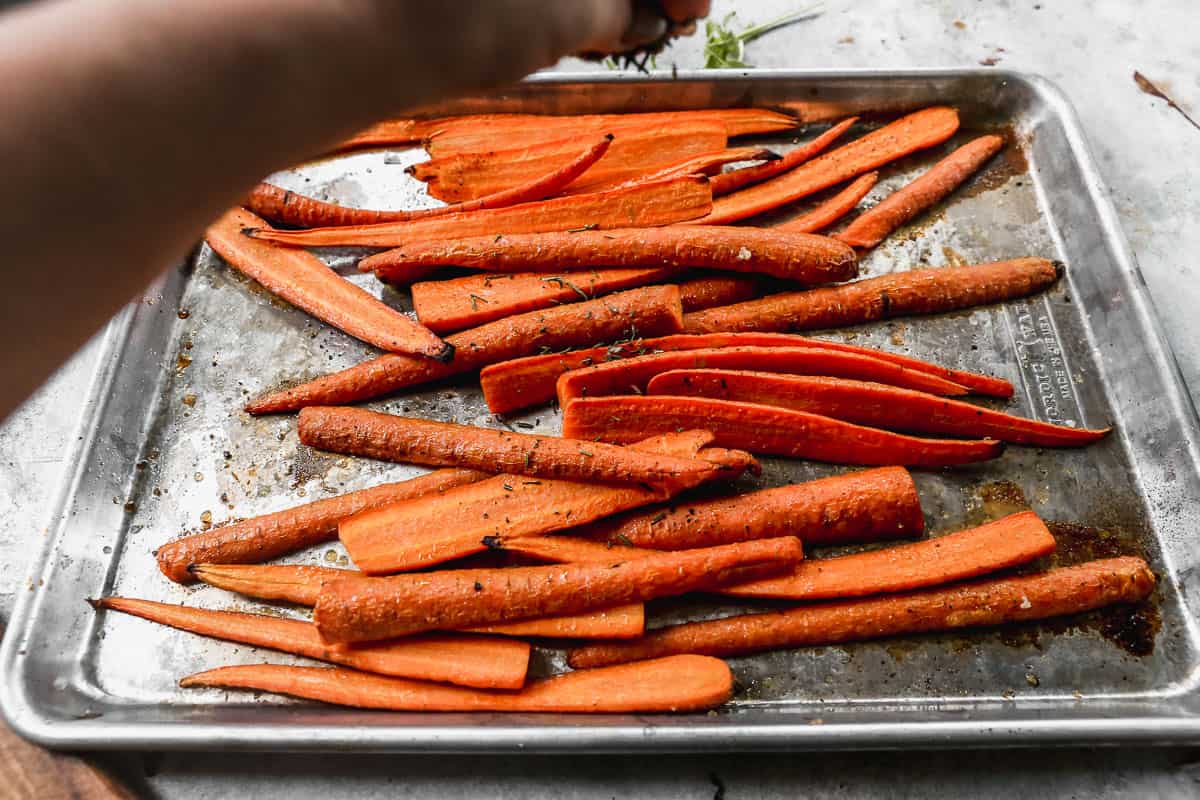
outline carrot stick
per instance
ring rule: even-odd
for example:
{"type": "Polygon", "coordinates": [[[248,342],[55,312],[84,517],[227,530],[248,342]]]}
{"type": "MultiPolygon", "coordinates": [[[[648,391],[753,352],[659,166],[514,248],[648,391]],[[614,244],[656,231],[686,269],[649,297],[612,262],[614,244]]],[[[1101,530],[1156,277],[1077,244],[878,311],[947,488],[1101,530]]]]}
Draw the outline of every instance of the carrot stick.
{"type": "Polygon", "coordinates": [[[1156,578],[1141,558],[1119,557],[1051,570],[1040,574],[995,579],[891,596],[807,605],[785,611],[745,615],[662,628],[629,643],[616,643],[581,647],[570,652],[569,663],[577,669],[660,657],[674,653],[697,653],[731,656],[767,650],[823,645],[926,632],[992,626],[1080,613],[1109,605],[1142,601],[1153,591],[1156,578]]]}
{"type": "Polygon", "coordinates": [[[386,355],[290,389],[280,391],[249,403],[245,409],[253,414],[293,411],[309,405],[335,405],[355,402],[473,370],[494,363],[536,353],[543,348],[553,350],[634,336],[676,333],[682,329],[682,313],[677,286],[657,286],[633,290],[590,301],[510,317],[449,336],[446,340],[457,348],[454,360],[448,365],[400,355],[386,355]]]}
{"type": "Polygon", "coordinates": [[[611,563],[639,558],[654,554],[654,550],[616,544],[605,544],[567,535],[525,536],[506,538],[497,538],[489,542],[492,549],[521,555],[551,563],[611,563]]]}
{"type": "Polygon", "coordinates": [[[957,149],[919,177],[855,219],[837,238],[855,247],[866,249],[875,247],[894,230],[944,199],[1003,148],[1004,141],[1000,136],[990,135],[980,137],[957,149]]]}
{"type": "Polygon", "coordinates": [[[684,158],[667,165],[658,170],[634,178],[622,185],[626,186],[648,181],[659,180],[693,174],[703,174],[711,176],[719,174],[721,167],[731,163],[758,161],[772,162],[781,158],[769,149],[758,147],[740,147],[710,152],[684,158]]]}
{"type": "Polygon", "coordinates": [[[945,142],[957,131],[959,123],[957,111],[946,107],[932,107],[913,113],[798,167],[772,180],[723,197],[716,201],[710,214],[698,220],[697,224],[723,225],[762,213],[811,195],[913,153],[945,142]]]}
{"type": "Polygon", "coordinates": [[[1111,429],[1091,430],[1027,419],[963,402],[881,384],[833,378],[728,370],[677,370],[655,376],[648,385],[647,394],[657,395],[694,396],[755,403],[809,412],[868,426],[908,432],[941,434],[971,438],[989,438],[1012,443],[1047,447],[1083,446],[1106,436],[1111,429]]]}
{"type": "Polygon", "coordinates": [[[453,347],[419,324],[389,307],[357,286],[338,275],[311,254],[278,247],[243,236],[241,232],[248,227],[259,228],[267,224],[258,217],[242,209],[231,209],[207,229],[206,238],[211,248],[234,268],[258,282],[271,292],[326,323],[354,337],[385,350],[422,356],[445,362],[453,356],[453,347]]]}
{"type": "Polygon", "coordinates": [[[159,547],[156,556],[160,570],[171,580],[188,584],[195,579],[187,572],[190,565],[203,562],[225,564],[262,562],[336,538],[337,526],[341,520],[365,510],[380,507],[400,500],[442,492],[452,487],[481,480],[487,477],[486,473],[454,469],[445,469],[404,481],[386,484],[325,499],[270,514],[228,524],[180,538],[159,547]]]}
{"type": "Polygon", "coordinates": [[[569,197],[561,197],[498,208],[446,214],[431,219],[370,225],[318,228],[300,231],[280,231],[248,224],[243,231],[249,237],[294,247],[308,247],[349,245],[391,247],[410,246],[420,241],[480,236],[491,236],[595,228],[599,229],[660,226],[692,219],[706,214],[711,206],[711,193],[705,176],[686,176],[626,188],[569,197]]]}
{"type": "Polygon", "coordinates": [[[856,179],[844,189],[836,194],[807,213],[773,228],[792,232],[815,233],[830,226],[854,209],[863,198],[871,191],[878,179],[878,172],[870,172],[856,179]]]}
{"type": "Polygon", "coordinates": [[[337,643],[375,640],[433,630],[463,628],[494,623],[588,611],[721,586],[786,570],[803,557],[798,539],[786,537],[697,550],[655,554],[623,562],[573,564],[486,570],[460,570],[393,576],[384,578],[352,577],[323,583],[313,618],[324,641],[337,643]]]}
{"type": "Polygon", "coordinates": [[[759,183],[791,170],[810,160],[825,150],[857,122],[858,117],[851,117],[835,125],[815,138],[795,148],[775,161],[722,174],[714,179],[712,186],[714,198],[729,194],[750,185],[759,183]]]}
{"type": "Polygon", "coordinates": [[[914,270],[854,282],[840,286],[777,294],[738,304],[688,314],[684,320],[688,333],[707,333],[727,331],[796,331],[840,327],[910,315],[939,313],[994,303],[1030,295],[1053,284],[1060,275],[1059,268],[1046,259],[1025,258],[975,266],[914,270]]]}
{"type": "Polygon", "coordinates": [[[433,120],[399,119],[379,122],[361,131],[339,144],[334,153],[368,147],[376,147],[403,144],[417,144],[436,131],[443,120],[433,120]]]}
{"type": "Polygon", "coordinates": [[[213,638],[262,647],[381,674],[493,689],[519,689],[524,685],[530,654],[530,645],[518,641],[458,635],[435,635],[347,648],[329,646],[323,643],[312,623],[263,615],[192,608],[144,600],[110,597],[95,601],[95,607],[123,612],[178,629],[213,638]]]}
{"type": "Polygon", "coordinates": [[[1034,512],[1021,512],[981,526],[922,541],[864,553],[802,562],[789,574],[722,588],[721,593],[736,596],[809,600],[870,595],[906,591],[968,579],[1031,561],[1055,551],[1055,539],[1034,512]]]}
{"type": "Polygon", "coordinates": [[[433,266],[463,266],[494,272],[557,272],[605,266],[628,267],[694,267],[766,274],[806,284],[818,284],[850,279],[858,273],[853,249],[833,238],[799,233],[776,233],[774,229],[726,226],[668,226],[657,228],[636,228],[529,233],[470,235],[444,240],[420,241],[363,259],[358,268],[373,270],[382,281],[409,281],[414,268],[423,272],[433,266]]]}
{"type": "MultiPolygon", "coordinates": [[[[678,273],[677,269],[669,267],[626,269],[604,269],[558,275],[527,273],[473,275],[449,280],[418,282],[411,285],[413,306],[421,323],[440,334],[477,326],[505,317],[580,300],[587,300],[611,293],[662,282],[678,273]]],[[[687,302],[683,303],[683,311],[735,302],[755,295],[728,292],[729,299],[701,306],[687,302]]],[[[680,284],[681,300],[687,295],[687,284],[680,284]]]]}
{"type": "Polygon", "coordinates": [[[682,306],[685,313],[740,302],[757,296],[761,284],[754,275],[719,275],[696,278],[684,281],[679,284],[682,306]]]}
{"type": "Polygon", "coordinates": [[[702,426],[716,434],[716,444],[757,453],[844,464],[937,467],[964,464],[998,457],[1003,451],[1004,443],[988,440],[923,439],[861,426],[813,414],[757,404],[698,398],[624,396],[575,399],[563,411],[563,435],[614,442],[631,441],[648,433],[702,426]]]}
{"type": "Polygon", "coordinates": [[[462,632],[503,636],[572,639],[616,639],[641,637],[645,631],[645,615],[644,604],[632,603],[609,608],[571,614],[467,628],[462,632]]]}
{"type": "Polygon", "coordinates": [[[721,705],[732,696],[732,676],[727,665],[717,658],[682,656],[609,669],[576,671],[533,682],[519,692],[503,692],[461,688],[379,676],[344,669],[282,666],[266,664],[224,667],[188,676],[179,682],[182,688],[213,687],[267,691],[344,706],[399,711],[605,713],[645,713],[698,711],[721,705]]]}

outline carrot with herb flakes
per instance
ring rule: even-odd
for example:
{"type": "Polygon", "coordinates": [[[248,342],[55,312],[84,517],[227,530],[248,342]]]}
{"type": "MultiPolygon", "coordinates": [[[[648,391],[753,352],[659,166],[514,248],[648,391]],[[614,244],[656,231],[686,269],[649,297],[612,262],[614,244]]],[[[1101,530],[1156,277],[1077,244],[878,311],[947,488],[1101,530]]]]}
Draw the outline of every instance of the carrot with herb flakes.
{"type": "Polygon", "coordinates": [[[728,164],[742,162],[772,162],[781,158],[769,149],[758,147],[742,147],[703,153],[699,155],[687,157],[667,165],[656,171],[635,177],[621,186],[632,185],[636,183],[676,177],[692,174],[702,174],[712,176],[720,174],[721,168],[728,164]]]}
{"type": "Polygon", "coordinates": [[[640,335],[677,334],[682,328],[682,310],[677,286],[657,286],[631,290],[591,301],[513,316],[446,337],[456,349],[455,359],[447,365],[401,355],[385,355],[350,368],[250,402],[245,408],[251,414],[277,413],[297,410],[309,405],[337,405],[356,402],[476,369],[489,364],[533,354],[543,350],[555,350],[640,335]]]}
{"type": "Polygon", "coordinates": [[[745,187],[762,182],[796,168],[820,154],[857,122],[858,117],[852,117],[840,122],[810,141],[798,146],[778,159],[763,164],[725,173],[715,178],[712,185],[714,198],[729,194],[745,187]]]}
{"type": "Polygon", "coordinates": [[[267,664],[224,667],[188,676],[180,681],[181,688],[211,687],[272,692],[344,706],[395,711],[602,713],[655,713],[701,711],[721,705],[733,695],[732,674],[723,660],[698,656],[681,656],[608,669],[575,671],[536,681],[518,691],[487,691],[373,675],[346,669],[284,666],[267,664]]]}
{"type": "Polygon", "coordinates": [[[688,333],[768,331],[800,331],[848,326],[897,317],[940,313],[985,305],[1027,296],[1043,290],[1057,281],[1061,273],[1055,263],[1042,258],[1024,258],[973,266],[914,270],[886,275],[837,286],[777,294],[729,306],[714,308],[686,315],[685,324],[688,333]]]}
{"type": "Polygon", "coordinates": [[[243,209],[231,209],[207,229],[205,237],[210,247],[231,266],[259,283],[272,293],[337,329],[384,350],[420,356],[443,362],[452,359],[454,348],[431,331],[396,311],[334,272],[312,254],[279,247],[243,236],[242,230],[267,225],[260,218],[243,209]]]}
{"type": "Polygon", "coordinates": [[[951,153],[920,176],[853,220],[847,228],[835,237],[856,248],[870,249],[882,242],[891,232],[944,199],[1002,149],[1005,141],[999,136],[989,135],[975,139],[951,153]]]}
{"type": "Polygon", "coordinates": [[[335,643],[371,641],[441,629],[454,629],[587,611],[718,587],[784,571],[803,558],[799,540],[787,537],[688,551],[657,553],[628,561],[507,568],[446,571],[384,577],[352,577],[323,582],[314,613],[314,621],[324,641],[335,643]]]}
{"type": "Polygon", "coordinates": [[[682,307],[685,313],[740,302],[757,296],[760,289],[760,279],[753,275],[737,274],[696,277],[679,283],[682,307]]]}
{"type": "Polygon", "coordinates": [[[114,610],[203,636],[265,648],[351,667],[373,673],[491,689],[518,689],[524,686],[531,650],[527,642],[462,635],[434,635],[348,647],[331,647],[324,643],[312,623],[264,615],[202,609],[119,597],[107,597],[94,602],[95,608],[114,610]]]}
{"type": "Polygon", "coordinates": [[[158,566],[165,576],[179,583],[190,583],[195,579],[189,572],[189,565],[200,563],[241,564],[267,561],[336,538],[337,526],[341,520],[368,509],[377,508],[400,500],[442,492],[453,487],[488,478],[488,473],[456,469],[443,469],[408,480],[386,484],[325,499],[273,513],[223,525],[174,540],[158,548],[156,555],[158,566]]]}
{"type": "Polygon", "coordinates": [[[700,653],[718,656],[733,656],[768,650],[826,645],[927,632],[992,626],[1075,614],[1119,603],[1135,603],[1146,599],[1154,589],[1155,577],[1144,560],[1133,557],[1117,557],[1025,576],[1000,578],[889,596],[804,605],[790,610],[734,616],[716,620],[660,628],[635,641],[578,647],[569,653],[569,662],[573,668],[588,668],[666,656],[675,653],[700,653]]]}
{"type": "Polygon", "coordinates": [[[795,232],[816,233],[832,225],[855,208],[858,204],[874,187],[878,179],[878,172],[870,172],[856,179],[844,189],[820,204],[807,213],[774,227],[773,229],[795,232]]]}
{"type": "Polygon", "coordinates": [[[901,465],[919,467],[953,466],[996,458],[1004,451],[1004,443],[991,440],[924,439],[866,427],[810,413],[750,403],[700,398],[657,396],[621,396],[574,399],[563,411],[563,435],[618,443],[630,441],[652,432],[702,426],[716,434],[715,444],[761,454],[854,465],[901,465]]]}

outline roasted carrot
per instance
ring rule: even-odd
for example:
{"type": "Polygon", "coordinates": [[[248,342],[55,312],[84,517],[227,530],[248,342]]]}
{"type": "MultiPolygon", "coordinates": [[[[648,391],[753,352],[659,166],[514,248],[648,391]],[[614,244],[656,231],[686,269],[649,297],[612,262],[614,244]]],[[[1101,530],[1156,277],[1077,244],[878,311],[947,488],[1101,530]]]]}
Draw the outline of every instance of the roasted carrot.
{"type": "Polygon", "coordinates": [[[807,213],[773,228],[779,230],[809,233],[815,233],[828,227],[852,211],[871,190],[878,180],[878,172],[871,172],[857,178],[845,188],[807,213]]]}
{"type": "Polygon", "coordinates": [[[202,609],[111,596],[95,602],[96,607],[118,611],[199,635],[271,649],[381,674],[485,688],[518,689],[524,685],[530,654],[530,645],[520,641],[461,635],[434,635],[346,648],[324,644],[312,623],[264,615],[202,609]]]}
{"type": "Polygon", "coordinates": [[[252,224],[243,225],[243,231],[248,237],[294,247],[349,245],[388,247],[408,247],[420,241],[556,231],[660,226],[693,219],[706,213],[711,206],[711,193],[706,176],[686,176],[602,192],[530,202],[506,207],[447,214],[432,219],[371,225],[319,228],[300,231],[280,231],[252,224]]]}
{"type": "Polygon", "coordinates": [[[685,313],[744,301],[756,296],[760,288],[760,282],[756,276],[744,275],[717,275],[705,277],[699,277],[683,281],[679,284],[682,306],[685,313]]]}
{"type": "Polygon", "coordinates": [[[283,666],[268,664],[224,667],[188,676],[179,682],[182,688],[213,687],[267,691],[339,705],[381,710],[408,711],[602,713],[644,713],[697,711],[721,705],[732,696],[732,675],[727,665],[719,659],[696,656],[683,656],[608,669],[576,671],[533,682],[518,692],[485,691],[379,676],[345,669],[283,666]]]}
{"type": "Polygon", "coordinates": [[[616,639],[641,637],[645,631],[645,609],[642,603],[633,603],[598,610],[519,621],[486,625],[463,629],[467,633],[520,637],[572,639],[616,639]]]}
{"type": "Polygon", "coordinates": [[[699,224],[723,225],[765,212],[826,189],[917,151],[943,143],[957,131],[959,123],[957,111],[946,107],[932,107],[913,113],[762,184],[722,197],[714,203],[712,213],[695,221],[699,224]]]}
{"type": "Polygon", "coordinates": [[[641,182],[659,180],[693,174],[702,174],[712,176],[720,173],[721,167],[732,163],[758,161],[771,162],[781,158],[769,149],[758,147],[741,147],[705,153],[699,155],[687,157],[669,164],[658,170],[635,177],[623,185],[631,185],[641,182]]]}
{"type": "Polygon", "coordinates": [[[654,286],[611,295],[601,299],[513,316],[449,336],[446,340],[456,348],[455,360],[445,365],[406,356],[387,355],[287,390],[280,391],[249,403],[245,409],[252,414],[290,412],[309,405],[333,405],[351,403],[480,368],[485,365],[536,353],[543,348],[553,350],[634,336],[678,333],[682,326],[682,311],[677,286],[654,286]]]}
{"type": "Polygon", "coordinates": [[[851,117],[835,125],[815,138],[793,149],[777,160],[763,164],[729,172],[716,177],[713,182],[713,194],[714,198],[729,194],[750,185],[755,184],[789,171],[810,160],[825,150],[857,122],[858,117],[851,117]]]}
{"type": "Polygon", "coordinates": [[[1153,590],[1156,578],[1141,558],[1118,557],[1021,577],[1008,577],[891,596],[807,605],[784,611],[736,616],[657,629],[638,641],[579,647],[569,653],[569,664],[578,669],[660,657],[679,652],[731,656],[767,650],[832,644],[925,632],[989,626],[1074,614],[1118,603],[1143,601],[1153,590]]]}
{"type": "Polygon", "coordinates": [[[755,403],[809,412],[868,426],[908,432],[941,434],[971,438],[989,438],[1012,443],[1047,447],[1082,446],[1104,437],[1111,429],[1091,430],[1027,419],[967,403],[882,384],[834,378],[729,370],[678,370],[657,375],[648,383],[647,394],[657,395],[694,396],[755,403]]]}
{"type": "Polygon", "coordinates": [[[655,550],[617,544],[607,544],[567,535],[525,536],[495,539],[489,542],[491,549],[514,553],[550,563],[611,563],[639,558],[654,554],[655,550]]]}
{"type": "Polygon", "coordinates": [[[852,248],[832,238],[800,233],[777,233],[775,229],[726,226],[668,226],[656,228],[636,228],[483,235],[417,242],[363,259],[358,267],[373,270],[383,281],[409,281],[414,268],[423,272],[433,266],[463,266],[494,272],[524,271],[541,272],[586,269],[601,266],[632,267],[696,267],[771,275],[804,284],[818,284],[846,280],[857,275],[857,262],[852,248]]]}
{"type": "Polygon", "coordinates": [[[180,583],[188,583],[195,579],[187,572],[190,565],[203,562],[225,564],[262,562],[336,538],[337,524],[343,519],[365,510],[380,507],[400,500],[441,492],[450,488],[486,478],[486,473],[467,470],[445,469],[404,481],[387,484],[224,525],[177,539],[160,547],[156,554],[159,569],[170,579],[180,583]]]}
{"type": "Polygon", "coordinates": [[[432,119],[425,120],[409,119],[398,119],[379,122],[361,131],[338,145],[335,152],[371,147],[418,143],[435,132],[446,120],[432,119]]]}
{"type": "Polygon", "coordinates": [[[784,537],[689,551],[659,553],[627,561],[424,573],[380,578],[352,577],[323,582],[313,618],[324,641],[336,643],[370,641],[433,630],[465,628],[501,622],[583,612],[741,582],[787,570],[803,557],[798,539],[784,537]]]}
{"type": "Polygon", "coordinates": [[[704,398],[624,396],[575,399],[563,409],[563,435],[622,443],[655,432],[702,426],[716,434],[716,444],[756,453],[845,464],[936,467],[958,465],[999,457],[1005,444],[991,440],[923,439],[857,425],[809,413],[762,405],[704,398]]]}
{"type": "Polygon", "coordinates": [[[1004,141],[1000,136],[988,135],[976,139],[957,149],[920,176],[856,218],[837,238],[857,248],[869,249],[875,247],[894,230],[945,198],[1003,148],[1004,141]]]}
{"type": "MultiPolygon", "coordinates": [[[[420,322],[437,333],[442,334],[477,326],[509,316],[581,300],[587,300],[611,293],[662,282],[677,274],[679,270],[669,267],[610,269],[593,270],[557,275],[529,273],[473,275],[449,280],[416,282],[411,288],[414,309],[420,322]]],[[[694,293],[685,282],[680,288],[684,311],[729,304],[755,295],[729,292],[730,299],[703,305],[691,302],[689,292],[694,293]]]]}
{"type": "Polygon", "coordinates": [[[352,336],[385,350],[422,356],[445,362],[453,358],[454,348],[427,329],[391,308],[334,272],[313,255],[253,240],[241,234],[245,228],[261,228],[267,223],[245,209],[231,209],[207,229],[206,238],[211,248],[234,268],[258,282],[271,292],[315,317],[352,336]]]}
{"type": "Polygon", "coordinates": [[[1026,296],[1048,287],[1058,279],[1060,272],[1053,262],[1039,258],[1025,258],[974,266],[906,271],[831,287],[777,294],[729,306],[710,309],[686,315],[685,326],[689,333],[709,333],[725,331],[799,331],[847,326],[908,315],[940,313],[994,303],[1026,296]]]}

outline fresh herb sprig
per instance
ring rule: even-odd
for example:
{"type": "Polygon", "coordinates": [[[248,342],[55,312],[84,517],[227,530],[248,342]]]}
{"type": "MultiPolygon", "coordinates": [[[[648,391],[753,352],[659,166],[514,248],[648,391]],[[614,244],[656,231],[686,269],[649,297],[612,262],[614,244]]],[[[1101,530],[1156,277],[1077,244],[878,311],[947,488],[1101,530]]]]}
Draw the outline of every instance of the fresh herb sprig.
{"type": "Polygon", "coordinates": [[[737,33],[731,28],[737,12],[732,12],[720,21],[708,20],[705,24],[706,42],[704,50],[705,60],[704,68],[748,68],[750,65],[744,61],[746,44],[782,27],[820,14],[824,8],[820,4],[788,14],[770,22],[751,27],[737,33]]]}

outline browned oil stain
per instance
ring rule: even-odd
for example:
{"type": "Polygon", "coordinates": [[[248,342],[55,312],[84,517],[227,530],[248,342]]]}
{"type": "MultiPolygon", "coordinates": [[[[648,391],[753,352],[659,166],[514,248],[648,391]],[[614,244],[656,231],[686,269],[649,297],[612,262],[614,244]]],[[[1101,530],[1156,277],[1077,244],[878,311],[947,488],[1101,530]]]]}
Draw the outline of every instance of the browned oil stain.
{"type": "Polygon", "coordinates": [[[960,197],[970,197],[1006,187],[1012,181],[1018,188],[1027,178],[1029,166],[1024,138],[1011,124],[989,131],[1002,137],[1005,142],[1004,148],[955,193],[960,197]]]}
{"type": "Polygon", "coordinates": [[[290,466],[291,486],[294,489],[311,480],[323,478],[332,467],[336,465],[340,457],[327,454],[309,447],[301,445],[297,447],[296,455],[290,466]]]}
{"type": "Polygon", "coordinates": [[[191,364],[193,359],[189,356],[184,354],[178,354],[176,361],[176,369],[179,373],[188,368],[191,364]]]}
{"type": "Polygon", "coordinates": [[[1200,130],[1200,124],[1194,119],[1167,94],[1165,90],[1151,81],[1139,71],[1133,72],[1133,79],[1141,92],[1165,101],[1169,108],[1173,109],[1183,116],[1192,126],[1200,130]]]}

